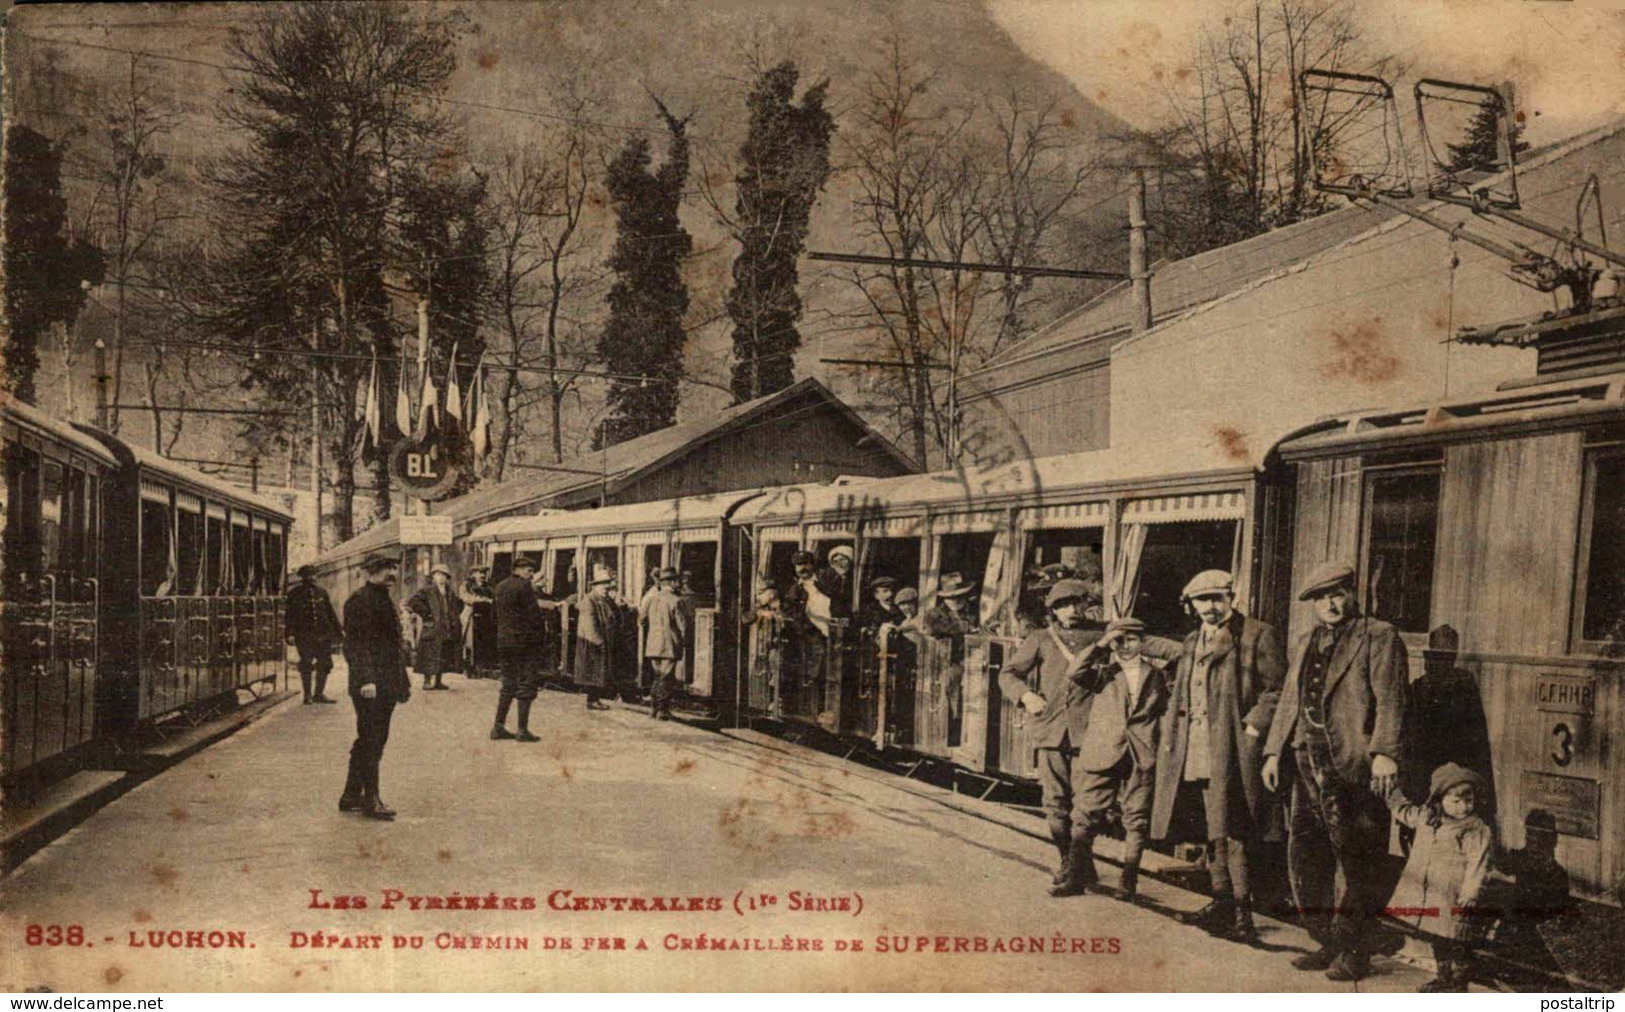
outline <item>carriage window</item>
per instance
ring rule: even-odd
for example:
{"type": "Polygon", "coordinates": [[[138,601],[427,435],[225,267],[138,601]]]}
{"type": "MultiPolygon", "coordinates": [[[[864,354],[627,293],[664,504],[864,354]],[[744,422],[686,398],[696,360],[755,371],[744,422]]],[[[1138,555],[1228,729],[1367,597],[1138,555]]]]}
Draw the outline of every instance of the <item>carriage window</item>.
{"type": "Polygon", "coordinates": [[[171,569],[171,519],[168,505],[144,498],[140,501],[140,528],[141,550],[139,579],[141,596],[148,597],[158,595],[161,588],[166,594],[173,591],[171,569]]]}
{"type": "Polygon", "coordinates": [[[63,514],[63,568],[69,576],[59,593],[63,597],[74,601],[82,600],[88,588],[82,581],[87,574],[87,552],[85,546],[87,527],[84,511],[85,473],[77,468],[68,467],[64,469],[65,483],[63,514]]]}
{"type": "Polygon", "coordinates": [[[258,594],[266,592],[266,573],[268,568],[266,556],[266,538],[267,532],[256,527],[252,530],[251,539],[251,552],[253,571],[253,577],[250,588],[251,592],[258,594]]]}
{"type": "Polygon", "coordinates": [[[1364,609],[1370,614],[1391,623],[1402,632],[1425,633],[1429,625],[1441,475],[1437,467],[1420,470],[1378,472],[1367,478],[1364,540],[1365,555],[1361,586],[1364,590],[1364,609]]]}
{"type": "Polygon", "coordinates": [[[550,592],[555,599],[561,600],[577,593],[575,565],[575,549],[559,549],[555,551],[550,583],[550,592]]]}
{"type": "Polygon", "coordinates": [[[890,577],[896,580],[898,589],[907,588],[918,589],[921,549],[920,538],[868,538],[864,540],[862,583],[866,600],[869,593],[869,586],[873,580],[882,577],[890,577]]]}
{"type": "Polygon", "coordinates": [[[488,578],[492,586],[504,579],[511,573],[512,553],[505,551],[495,551],[490,554],[490,565],[491,571],[488,578]]]}
{"type": "Polygon", "coordinates": [[[621,587],[619,568],[619,548],[614,546],[596,546],[586,549],[586,569],[589,580],[601,569],[607,569],[610,575],[617,580],[615,590],[621,587]]]}
{"type": "Polygon", "coordinates": [[[992,550],[994,534],[990,532],[944,535],[940,539],[936,563],[937,581],[939,585],[946,574],[958,573],[966,583],[973,584],[976,589],[967,600],[968,612],[973,617],[978,614],[979,600],[985,588],[981,586],[992,550]]]}
{"type": "Polygon", "coordinates": [[[714,540],[694,543],[684,543],[679,547],[677,569],[686,578],[688,587],[695,597],[694,606],[701,608],[712,608],[716,606],[716,589],[715,570],[718,546],[714,540]]]}
{"type": "Polygon", "coordinates": [[[40,457],[37,452],[15,444],[6,447],[6,523],[4,535],[5,576],[5,597],[10,600],[26,599],[37,593],[40,573],[39,536],[39,486],[40,457]]]}
{"type": "Polygon", "coordinates": [[[1022,590],[1019,607],[1022,615],[1029,624],[1043,626],[1046,613],[1045,601],[1049,585],[1059,578],[1079,579],[1103,589],[1103,531],[1099,528],[1077,528],[1032,531],[1022,573],[1022,590]]]}
{"type": "Polygon", "coordinates": [[[1194,574],[1211,568],[1233,572],[1236,560],[1238,521],[1194,521],[1174,523],[1125,524],[1117,567],[1121,573],[1132,574],[1120,580],[1116,591],[1120,610],[1143,620],[1150,631],[1161,636],[1180,637],[1195,627],[1195,620],[1184,614],[1180,592],[1194,574]],[[1132,611],[1123,605],[1132,599],[1132,611]]]}
{"type": "Polygon", "coordinates": [[[206,579],[200,593],[212,596],[226,591],[225,585],[229,567],[229,560],[225,552],[226,538],[226,522],[223,516],[209,515],[206,521],[206,561],[205,565],[206,579]]]}
{"type": "MultiPolygon", "coordinates": [[[[100,577],[101,551],[100,535],[101,531],[100,515],[101,511],[101,481],[95,474],[89,474],[85,481],[85,537],[84,541],[86,557],[82,572],[84,576],[95,579],[100,577]]],[[[95,598],[93,590],[89,599],[95,598]]]]}
{"type": "Polygon", "coordinates": [[[1586,523],[1583,596],[1579,607],[1581,637],[1611,656],[1625,649],[1625,452],[1594,458],[1589,474],[1586,523]]]}
{"type": "Polygon", "coordinates": [[[797,542],[787,541],[772,541],[767,543],[767,552],[764,559],[763,588],[771,587],[779,592],[782,597],[795,582],[795,574],[793,562],[794,555],[801,550],[797,542]]]}
{"type": "Polygon", "coordinates": [[[177,548],[176,556],[178,573],[174,593],[178,595],[196,595],[207,593],[201,585],[204,539],[203,518],[201,513],[182,508],[178,513],[177,548]]]}
{"type": "Polygon", "coordinates": [[[251,531],[247,525],[238,525],[234,523],[232,527],[231,545],[232,557],[232,588],[235,593],[242,594],[249,591],[255,576],[253,560],[251,531]]]}
{"type": "MultiPolygon", "coordinates": [[[[41,469],[40,496],[40,541],[43,555],[42,559],[44,574],[59,574],[63,561],[63,468],[57,461],[45,460],[41,469]]],[[[57,593],[61,596],[66,590],[66,586],[58,586],[57,593]]]]}
{"type": "Polygon", "coordinates": [[[267,594],[277,594],[282,592],[285,568],[284,545],[284,528],[277,528],[267,532],[266,547],[266,581],[264,589],[267,594]]]}

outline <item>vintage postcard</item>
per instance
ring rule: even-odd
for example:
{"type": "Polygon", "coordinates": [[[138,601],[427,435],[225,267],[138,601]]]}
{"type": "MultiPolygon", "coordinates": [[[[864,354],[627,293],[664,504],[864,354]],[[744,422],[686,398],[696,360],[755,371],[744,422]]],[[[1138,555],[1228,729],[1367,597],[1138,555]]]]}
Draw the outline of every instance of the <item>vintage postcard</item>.
{"type": "Polygon", "coordinates": [[[4,17],[0,789],[0,988],[18,991],[1614,991],[1625,985],[1625,361],[1625,11],[1602,2],[1405,0],[819,0],[18,4],[4,17]]]}

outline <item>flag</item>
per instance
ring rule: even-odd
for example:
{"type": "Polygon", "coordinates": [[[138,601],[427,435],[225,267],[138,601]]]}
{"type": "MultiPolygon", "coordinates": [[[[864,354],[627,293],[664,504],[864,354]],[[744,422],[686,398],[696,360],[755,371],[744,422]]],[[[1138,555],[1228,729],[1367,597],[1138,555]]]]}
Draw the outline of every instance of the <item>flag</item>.
{"type": "Polygon", "coordinates": [[[486,385],[484,380],[483,352],[476,366],[470,391],[469,410],[472,419],[470,435],[475,456],[476,464],[482,461],[489,449],[490,412],[486,399],[486,385]]]}
{"type": "Polygon", "coordinates": [[[364,463],[372,463],[381,452],[381,416],[378,385],[379,381],[377,356],[374,350],[367,388],[366,397],[361,416],[363,423],[362,447],[361,458],[364,463]]]}
{"type": "Polygon", "coordinates": [[[463,418],[463,410],[459,384],[457,374],[457,345],[454,344],[450,365],[448,370],[446,407],[445,411],[446,415],[461,422],[463,418]]]}
{"type": "Polygon", "coordinates": [[[407,381],[408,371],[403,359],[398,370],[397,385],[397,394],[395,412],[395,426],[402,436],[410,435],[412,431],[412,414],[407,381]]]}
{"type": "Polygon", "coordinates": [[[440,422],[439,417],[440,408],[438,391],[433,382],[431,373],[426,366],[422,371],[423,386],[419,409],[418,423],[413,435],[418,441],[430,440],[438,430],[440,422]]]}

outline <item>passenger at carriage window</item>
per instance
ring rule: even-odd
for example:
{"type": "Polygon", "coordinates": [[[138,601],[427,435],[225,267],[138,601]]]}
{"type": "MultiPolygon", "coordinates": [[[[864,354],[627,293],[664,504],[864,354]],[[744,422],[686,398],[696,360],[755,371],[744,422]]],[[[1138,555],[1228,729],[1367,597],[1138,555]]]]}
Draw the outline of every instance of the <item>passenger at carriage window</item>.
{"type": "Polygon", "coordinates": [[[835,618],[848,618],[851,614],[851,584],[854,554],[849,546],[839,545],[829,551],[827,558],[827,567],[817,575],[818,587],[830,600],[831,615],[835,618]]]}
{"type": "Polygon", "coordinates": [[[1252,945],[1258,937],[1252,918],[1248,855],[1263,840],[1280,839],[1280,809],[1263,787],[1260,746],[1274,718],[1286,661],[1274,628],[1235,609],[1232,574],[1208,569],[1189,580],[1180,597],[1186,608],[1200,619],[1200,627],[1186,636],[1173,677],[1172,698],[1161,727],[1162,754],[1157,765],[1151,830],[1155,839],[1199,839],[1207,844],[1212,900],[1200,910],[1178,918],[1216,936],[1252,945]]]}
{"type": "Polygon", "coordinates": [[[894,599],[898,612],[902,615],[899,626],[914,625],[920,614],[918,591],[912,587],[905,587],[896,592],[894,599]]]}
{"type": "Polygon", "coordinates": [[[961,636],[977,630],[977,616],[971,606],[977,589],[975,585],[967,582],[960,573],[948,573],[943,575],[938,587],[934,605],[925,614],[922,625],[930,635],[940,638],[961,636]]]}
{"type": "Polygon", "coordinates": [[[894,598],[898,582],[894,577],[880,576],[870,581],[868,594],[860,606],[857,618],[859,627],[865,629],[874,629],[887,624],[895,625],[903,621],[903,615],[895,603],[894,598]]]}
{"type": "Polygon", "coordinates": [[[792,558],[795,577],[782,596],[785,614],[806,632],[815,631],[826,639],[829,634],[829,621],[833,615],[833,607],[828,593],[815,573],[816,558],[811,552],[799,551],[792,558]]]}

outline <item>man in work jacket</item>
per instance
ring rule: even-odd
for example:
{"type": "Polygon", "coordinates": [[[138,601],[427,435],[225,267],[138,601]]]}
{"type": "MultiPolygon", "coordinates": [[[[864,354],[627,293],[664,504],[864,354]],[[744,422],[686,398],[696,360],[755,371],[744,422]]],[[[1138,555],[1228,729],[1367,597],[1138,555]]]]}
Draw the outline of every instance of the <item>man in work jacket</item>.
{"type": "Polygon", "coordinates": [[[1151,834],[1160,840],[1172,836],[1174,827],[1196,823],[1207,846],[1212,899],[1202,910],[1179,917],[1216,935],[1249,944],[1258,939],[1251,914],[1248,850],[1256,841],[1279,836],[1278,809],[1261,783],[1261,746],[1275,712],[1286,662],[1274,628],[1234,609],[1232,574],[1209,569],[1194,576],[1181,594],[1187,608],[1200,617],[1200,627],[1186,637],[1172,685],[1172,698],[1162,724],[1162,753],[1157,770],[1151,834]]]}
{"type": "Polygon", "coordinates": [[[405,665],[400,618],[389,593],[397,578],[399,563],[393,556],[373,555],[362,563],[367,582],[346,600],[344,608],[344,653],[349,671],[349,692],[356,712],[357,736],[351,749],[347,781],[339,803],[339,811],[355,811],[375,820],[392,820],[396,814],[379,795],[380,762],[388,737],[394,708],[410,699],[410,684],[405,665]]]}
{"type": "Polygon", "coordinates": [[[1407,654],[1397,630],[1389,623],[1356,614],[1354,568],[1346,563],[1330,562],[1314,569],[1305,581],[1298,600],[1314,602],[1316,623],[1293,643],[1291,670],[1264,747],[1263,783],[1276,791],[1285,776],[1291,787],[1288,864],[1294,900],[1321,949],[1293,960],[1299,970],[1325,970],[1328,979],[1357,981],[1368,971],[1370,935],[1383,906],[1381,866],[1389,834],[1389,813],[1383,801],[1397,781],[1408,690],[1407,654]],[[1335,896],[1336,876],[1344,882],[1343,896],[1335,896]],[[1291,762],[1283,774],[1283,757],[1291,762]]]}
{"type": "Polygon", "coordinates": [[[332,670],[331,654],[339,647],[342,637],[339,620],[328,595],[315,581],[316,568],[309,564],[300,566],[297,572],[300,582],[294,585],[287,594],[285,629],[288,642],[296,646],[304,703],[330,704],[336,702],[325,695],[326,682],[332,670]]]}
{"type": "Polygon", "coordinates": [[[672,697],[677,691],[676,672],[687,651],[692,628],[686,603],[676,592],[678,571],[669,567],[659,571],[658,591],[648,602],[646,610],[647,624],[645,653],[653,672],[651,691],[651,717],[661,720],[671,720],[672,697]]]}
{"type": "Polygon", "coordinates": [[[493,607],[497,630],[497,649],[501,672],[501,684],[495,720],[489,736],[492,740],[514,740],[532,744],[540,739],[529,730],[529,716],[539,688],[541,658],[546,646],[544,620],[532,579],[538,564],[534,558],[521,556],[514,560],[511,574],[495,587],[493,607]],[[506,727],[507,714],[516,699],[518,703],[518,733],[509,732],[506,727]]]}

